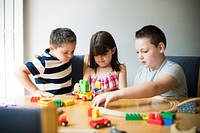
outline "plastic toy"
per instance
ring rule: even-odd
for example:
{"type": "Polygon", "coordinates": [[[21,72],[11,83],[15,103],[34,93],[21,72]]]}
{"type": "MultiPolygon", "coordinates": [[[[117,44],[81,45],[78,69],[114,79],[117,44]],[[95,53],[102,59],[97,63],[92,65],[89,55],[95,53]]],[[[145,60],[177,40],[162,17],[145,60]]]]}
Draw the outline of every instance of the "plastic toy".
{"type": "Polygon", "coordinates": [[[31,97],[30,100],[30,102],[38,102],[40,99],[40,97],[31,97]]]}
{"type": "Polygon", "coordinates": [[[90,85],[89,85],[87,80],[81,80],[79,81],[80,91],[83,92],[89,92],[90,90],[90,85]]]}
{"type": "Polygon", "coordinates": [[[96,108],[92,109],[94,108],[89,108],[88,111],[88,117],[96,118],[99,117],[99,110],[96,108]]]}
{"type": "Polygon", "coordinates": [[[62,107],[63,105],[62,101],[58,99],[54,100],[55,105],[58,107],[62,107]]]}
{"type": "Polygon", "coordinates": [[[94,91],[96,92],[100,90],[101,90],[101,82],[95,82],[94,87],[94,91]]]}
{"type": "Polygon", "coordinates": [[[160,112],[161,116],[162,114],[163,119],[169,118],[174,119],[175,117],[175,113],[169,112],[160,112]]]}
{"type": "Polygon", "coordinates": [[[113,126],[112,125],[110,132],[111,133],[128,133],[125,131],[121,131],[115,128],[117,127],[113,126]]]}
{"type": "Polygon", "coordinates": [[[63,102],[64,106],[69,106],[75,104],[75,103],[74,99],[67,99],[69,100],[64,100],[63,102]]]}
{"type": "Polygon", "coordinates": [[[92,112],[93,108],[89,108],[88,111],[88,117],[92,117],[92,112]]]}
{"type": "Polygon", "coordinates": [[[165,119],[164,120],[164,125],[171,126],[173,123],[173,119],[171,118],[167,118],[165,119]]]}
{"type": "Polygon", "coordinates": [[[143,114],[142,116],[141,114],[141,119],[146,121],[148,119],[148,115],[147,114],[143,114]]]}
{"type": "Polygon", "coordinates": [[[100,129],[98,128],[106,127],[110,127],[111,125],[111,121],[105,118],[98,120],[93,120],[89,122],[89,125],[93,128],[100,129]]]}
{"type": "Polygon", "coordinates": [[[59,125],[63,126],[67,126],[68,124],[67,117],[66,116],[62,116],[58,121],[59,125]]]}
{"type": "Polygon", "coordinates": [[[83,92],[77,91],[79,92],[75,92],[75,99],[82,99],[83,101],[92,100],[93,96],[92,97],[92,92],[83,92]]]}
{"type": "Polygon", "coordinates": [[[80,87],[80,91],[76,91],[74,92],[75,96],[74,95],[75,99],[82,99],[83,101],[92,100],[93,96],[92,97],[92,92],[90,90],[90,85],[89,85],[87,80],[80,80],[79,83],[80,87]]]}
{"type": "Polygon", "coordinates": [[[99,117],[99,110],[95,108],[92,110],[92,118],[96,118],[99,117]]]}
{"type": "Polygon", "coordinates": [[[38,106],[41,107],[50,107],[55,106],[55,104],[53,100],[39,100],[38,102],[38,106]]]}
{"type": "Polygon", "coordinates": [[[147,123],[151,124],[162,125],[163,125],[163,119],[161,114],[157,114],[155,118],[155,114],[154,113],[150,113],[149,116],[148,120],[147,118],[147,123]]]}
{"type": "Polygon", "coordinates": [[[141,120],[141,118],[140,114],[136,113],[138,114],[134,114],[130,113],[131,114],[127,113],[125,117],[126,120],[141,120]]]}

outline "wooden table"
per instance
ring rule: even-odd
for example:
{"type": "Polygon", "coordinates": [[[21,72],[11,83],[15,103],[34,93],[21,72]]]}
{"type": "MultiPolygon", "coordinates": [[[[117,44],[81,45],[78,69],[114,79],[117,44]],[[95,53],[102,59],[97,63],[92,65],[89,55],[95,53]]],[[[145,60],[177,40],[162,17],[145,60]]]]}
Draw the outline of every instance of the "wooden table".
{"type": "MultiPolygon", "coordinates": [[[[150,124],[143,120],[137,121],[128,121],[124,119],[126,118],[112,116],[103,114],[99,117],[98,118],[94,118],[88,117],[88,109],[92,107],[91,102],[92,101],[87,101],[85,102],[81,100],[75,100],[75,104],[70,106],[64,107],[59,107],[59,109],[61,109],[65,112],[61,115],[66,115],[68,120],[68,126],[64,127],[58,127],[58,131],[59,133],[66,132],[88,132],[86,133],[92,132],[109,133],[111,128],[102,128],[97,130],[90,127],[89,125],[89,121],[92,120],[96,119],[107,118],[111,120],[112,127],[113,126],[114,126],[119,130],[123,130],[129,133],[149,133],[147,132],[156,133],[170,133],[170,126],[166,126],[162,125],[162,126],[150,124]]],[[[108,108],[113,110],[125,112],[152,112],[165,110],[169,105],[169,103],[165,102],[160,102],[152,101],[148,99],[122,99],[124,100],[120,100],[110,103],[110,104],[108,108]]],[[[195,113],[197,114],[176,113],[176,118],[174,122],[180,130],[187,130],[193,127],[194,126],[200,127],[200,112],[195,113]]],[[[37,103],[31,103],[30,100],[30,96],[26,96],[22,97],[16,97],[9,101],[16,103],[15,104],[24,106],[29,107],[37,106],[37,103]]],[[[59,99],[64,100],[73,98],[73,96],[69,95],[58,95],[60,96],[55,96],[54,99],[59,99]]],[[[200,109],[196,109],[199,111],[200,109]]]]}

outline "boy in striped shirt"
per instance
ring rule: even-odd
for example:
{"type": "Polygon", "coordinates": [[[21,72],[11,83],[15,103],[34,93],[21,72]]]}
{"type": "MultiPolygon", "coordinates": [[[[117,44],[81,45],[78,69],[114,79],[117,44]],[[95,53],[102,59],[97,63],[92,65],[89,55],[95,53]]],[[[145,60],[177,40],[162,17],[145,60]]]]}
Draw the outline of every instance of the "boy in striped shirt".
{"type": "Polygon", "coordinates": [[[27,90],[35,96],[39,96],[52,97],[53,95],[60,94],[64,94],[70,92],[71,92],[72,86],[71,88],[72,82],[72,71],[71,60],[74,55],[74,53],[76,46],[76,36],[74,32],[70,29],[68,28],[58,28],[54,30],[53,30],[50,35],[49,48],[45,49],[44,53],[33,60],[33,61],[25,63],[26,64],[20,67],[16,70],[15,74],[17,78],[27,90]],[[33,83],[29,76],[29,75],[33,75],[34,77],[35,83],[33,83]]]}

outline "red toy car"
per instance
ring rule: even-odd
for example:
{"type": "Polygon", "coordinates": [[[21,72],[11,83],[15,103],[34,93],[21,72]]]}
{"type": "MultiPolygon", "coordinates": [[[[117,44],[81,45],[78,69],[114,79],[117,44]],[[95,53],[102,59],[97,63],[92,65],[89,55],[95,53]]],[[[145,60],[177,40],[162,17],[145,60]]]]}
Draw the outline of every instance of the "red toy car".
{"type": "Polygon", "coordinates": [[[93,120],[89,122],[89,125],[93,128],[100,129],[98,128],[106,127],[110,127],[111,125],[111,121],[105,118],[98,120],[93,120]]]}
{"type": "Polygon", "coordinates": [[[58,120],[59,125],[63,126],[67,126],[68,123],[67,118],[66,116],[62,116],[61,119],[58,120]]]}

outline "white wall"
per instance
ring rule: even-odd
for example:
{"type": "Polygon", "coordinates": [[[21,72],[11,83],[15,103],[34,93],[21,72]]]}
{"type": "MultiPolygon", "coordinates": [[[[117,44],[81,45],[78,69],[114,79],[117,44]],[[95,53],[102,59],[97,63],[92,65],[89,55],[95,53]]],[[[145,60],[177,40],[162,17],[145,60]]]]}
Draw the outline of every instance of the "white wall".
{"type": "Polygon", "coordinates": [[[127,65],[128,75],[128,85],[132,84],[137,69],[140,65],[137,58],[134,48],[134,37],[135,31],[148,24],[153,24],[159,27],[165,32],[167,39],[167,46],[166,55],[196,55],[200,56],[200,47],[199,40],[200,36],[199,32],[200,28],[200,7],[199,9],[200,1],[198,0],[24,0],[24,21],[25,27],[24,36],[25,62],[29,60],[33,59],[34,54],[40,54],[47,46],[48,48],[49,35],[52,29],[59,27],[69,27],[75,32],[78,38],[77,48],[75,54],[83,54],[88,53],[89,44],[89,40],[92,34],[99,30],[107,30],[112,34],[117,44],[119,52],[119,60],[127,65]]]}

